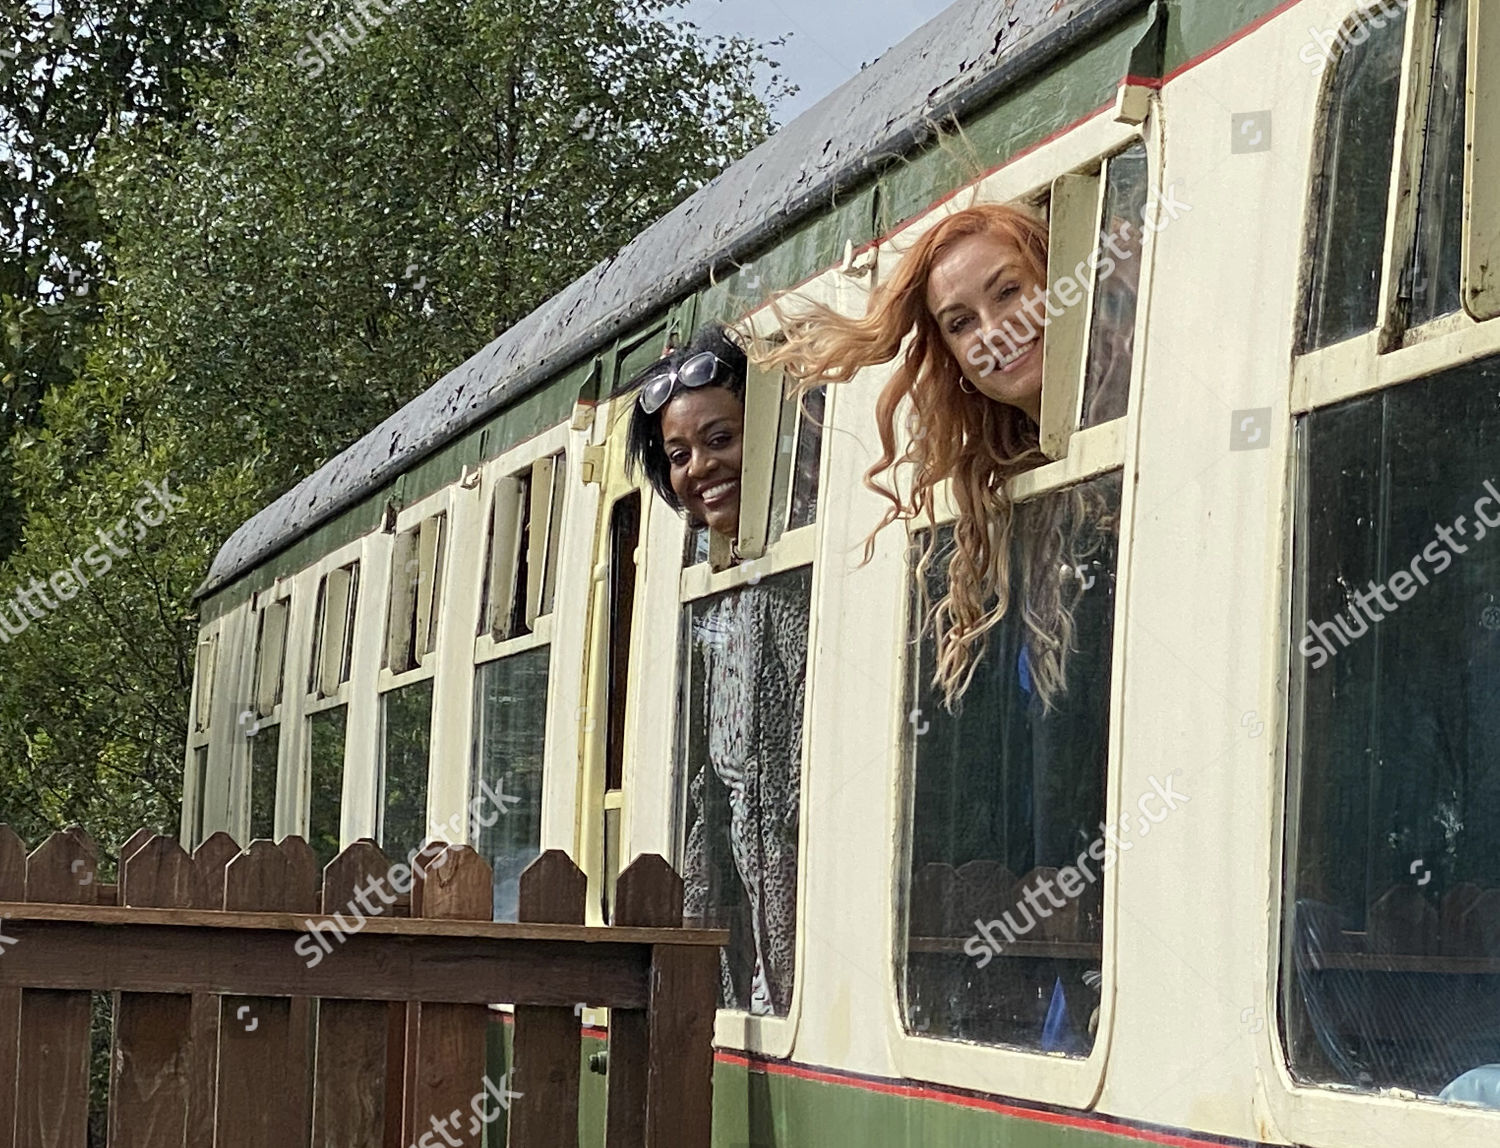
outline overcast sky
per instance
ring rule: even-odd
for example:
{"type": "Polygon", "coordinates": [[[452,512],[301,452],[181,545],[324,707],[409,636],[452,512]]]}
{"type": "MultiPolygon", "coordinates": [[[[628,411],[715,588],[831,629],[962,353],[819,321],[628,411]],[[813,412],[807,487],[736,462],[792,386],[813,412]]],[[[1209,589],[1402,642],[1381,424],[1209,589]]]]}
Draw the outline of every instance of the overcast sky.
{"type": "Polygon", "coordinates": [[[954,0],[692,0],[677,14],[711,33],[740,34],[766,42],[789,34],[787,45],[770,50],[771,58],[781,62],[785,76],[802,89],[796,96],[782,103],[775,114],[782,123],[789,122],[861,69],[948,7],[954,0]]]}

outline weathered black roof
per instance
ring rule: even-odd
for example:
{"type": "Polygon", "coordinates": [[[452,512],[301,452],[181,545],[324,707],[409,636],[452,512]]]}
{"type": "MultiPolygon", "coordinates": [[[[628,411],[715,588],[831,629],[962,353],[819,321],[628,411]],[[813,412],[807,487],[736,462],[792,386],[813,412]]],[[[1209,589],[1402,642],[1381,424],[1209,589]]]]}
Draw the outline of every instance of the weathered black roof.
{"type": "Polygon", "coordinates": [[[973,110],[1145,0],[960,0],[772,137],[623,248],[580,278],[238,529],[220,550],[198,595],[208,595],[272,557],[494,412],[581,360],[726,269],[768,246],[776,237],[888,163],[930,139],[938,122],[973,110]]]}

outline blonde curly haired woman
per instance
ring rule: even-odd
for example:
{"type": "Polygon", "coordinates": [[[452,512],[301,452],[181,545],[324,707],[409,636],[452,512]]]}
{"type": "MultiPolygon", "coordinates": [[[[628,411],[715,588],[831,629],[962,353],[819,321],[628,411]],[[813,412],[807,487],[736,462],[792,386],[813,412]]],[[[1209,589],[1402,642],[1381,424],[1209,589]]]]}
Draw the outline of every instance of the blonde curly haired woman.
{"type": "MultiPolygon", "coordinates": [[[[950,708],[968,688],[990,633],[1012,609],[1014,510],[1007,481],[1046,462],[1039,446],[1044,331],[1055,306],[1047,295],[1047,225],[1029,211],[1010,205],[984,204],[953,213],[928,230],[902,258],[892,277],[873,292],[866,316],[857,319],[803,299],[776,304],[786,341],[757,351],[759,362],[784,369],[804,386],[847,381],[863,368],[900,359],[876,406],[881,456],[866,474],[866,483],[890,504],[867,544],[867,558],[880,529],[932,515],[939,484],[949,479],[957,512],[946,594],[931,608],[937,643],[935,680],[950,708]],[[899,466],[912,468],[909,493],[901,494],[892,474],[899,466]],[[904,413],[911,434],[904,449],[898,447],[898,421],[904,413]]],[[[1101,549],[1100,530],[1109,514],[1095,497],[1080,489],[1021,548],[1027,675],[1046,710],[1066,688],[1065,665],[1072,643],[1072,609],[1082,581],[1057,576],[1061,569],[1078,571],[1101,549]]]]}

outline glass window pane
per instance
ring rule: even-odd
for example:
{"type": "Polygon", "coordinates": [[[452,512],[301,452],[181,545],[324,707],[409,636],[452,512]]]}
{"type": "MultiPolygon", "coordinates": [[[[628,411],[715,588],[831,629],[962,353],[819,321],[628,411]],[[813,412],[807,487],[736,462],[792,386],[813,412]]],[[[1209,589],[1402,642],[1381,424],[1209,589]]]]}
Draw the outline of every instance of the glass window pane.
{"type": "Polygon", "coordinates": [[[1314,350],[1374,329],[1379,323],[1378,311],[1385,228],[1395,151],[1395,135],[1406,18],[1404,8],[1400,17],[1389,19],[1378,29],[1369,21],[1359,25],[1368,37],[1357,45],[1347,40],[1331,86],[1329,118],[1325,126],[1320,171],[1315,175],[1314,198],[1315,206],[1310,243],[1311,274],[1302,350],[1314,350]]]}
{"type": "Polygon", "coordinates": [[[428,680],[382,695],[383,742],[380,846],[392,861],[403,860],[426,839],[428,770],[433,692],[433,681],[428,680]]]}
{"type": "Polygon", "coordinates": [[[476,850],[492,865],[494,885],[493,913],[496,921],[518,920],[519,877],[539,852],[550,647],[543,647],[484,665],[478,668],[475,788],[471,805],[475,820],[471,834],[476,850]]]}
{"type": "Polygon", "coordinates": [[[1088,427],[1125,416],[1128,407],[1142,259],[1143,223],[1147,207],[1149,175],[1145,145],[1137,144],[1108,161],[1103,213],[1101,221],[1098,269],[1090,331],[1081,427],[1088,427]]]}
{"type": "Polygon", "coordinates": [[[1413,264],[1410,273],[1411,323],[1412,327],[1460,310],[1463,199],[1468,16],[1466,0],[1444,0],[1440,7],[1438,35],[1427,125],[1413,264]]]}
{"type": "Polygon", "coordinates": [[[209,750],[207,745],[194,750],[193,755],[194,787],[194,797],[190,827],[189,847],[194,848],[204,840],[205,830],[206,792],[208,778],[208,762],[209,750]]]}
{"type": "Polygon", "coordinates": [[[801,418],[793,479],[789,530],[811,525],[817,518],[819,496],[820,468],[826,400],[826,387],[818,387],[801,398],[801,418]]]}
{"type": "Polygon", "coordinates": [[[721,953],[722,1006],[764,1015],[788,1013],[794,982],[803,713],[812,571],[804,567],[685,607],[684,695],[681,700],[679,776],[683,785],[685,838],[683,866],[687,915],[704,926],[729,929],[732,940],[721,953]]]}
{"type": "Polygon", "coordinates": [[[307,839],[318,858],[320,866],[326,866],[339,853],[347,719],[347,708],[342,706],[309,717],[309,823],[307,839]]]}
{"type": "Polygon", "coordinates": [[[1500,360],[1491,360],[1314,412],[1300,422],[1291,766],[1292,772],[1282,1018],[1293,1071],[1308,1082],[1459,1097],[1474,1083],[1470,1071],[1500,1063],[1500,531],[1500,477],[1493,446],[1500,438],[1500,360]]]}
{"type": "MultiPolygon", "coordinates": [[[[922,627],[915,661],[910,734],[913,773],[906,901],[905,1016],[909,1031],[933,1036],[1085,1056],[1093,1045],[1101,970],[1102,871],[1115,860],[1114,840],[1132,830],[1125,822],[1104,834],[1114,600],[1121,476],[1116,473],[1018,505],[1009,573],[1013,607],[994,631],[969,689],[950,714],[932,684],[936,640],[922,610],[912,610],[922,627]],[[1044,647],[1021,620],[1030,617],[1049,639],[1044,647]],[[1046,648],[1067,650],[1065,657],[1037,652],[1046,648]]],[[[926,575],[929,602],[944,592],[953,530],[944,528],[926,575]]]]}
{"type": "Polygon", "coordinates": [[[278,726],[262,730],[250,739],[251,788],[250,823],[250,840],[274,838],[280,730],[278,726]]]}

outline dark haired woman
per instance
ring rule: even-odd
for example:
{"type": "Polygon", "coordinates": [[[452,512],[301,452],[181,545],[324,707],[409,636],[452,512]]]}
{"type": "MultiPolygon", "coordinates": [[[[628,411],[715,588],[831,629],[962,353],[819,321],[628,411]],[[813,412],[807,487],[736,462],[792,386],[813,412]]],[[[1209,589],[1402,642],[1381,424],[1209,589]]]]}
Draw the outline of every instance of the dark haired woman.
{"type": "MultiPolygon", "coordinates": [[[[789,575],[741,587],[692,607],[683,766],[688,782],[684,873],[687,915],[710,927],[729,927],[732,939],[721,955],[723,1006],[765,1015],[784,1015],[789,1011],[794,975],[803,705],[811,586],[805,575],[789,575]]],[[[629,460],[662,499],[693,522],[734,540],[739,527],[747,356],[723,326],[701,328],[687,347],[672,352],[631,383],[639,390],[629,432],[629,460]]]]}

